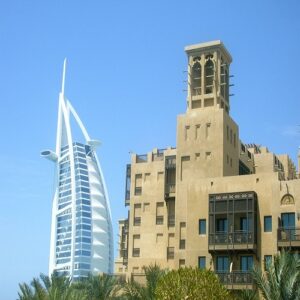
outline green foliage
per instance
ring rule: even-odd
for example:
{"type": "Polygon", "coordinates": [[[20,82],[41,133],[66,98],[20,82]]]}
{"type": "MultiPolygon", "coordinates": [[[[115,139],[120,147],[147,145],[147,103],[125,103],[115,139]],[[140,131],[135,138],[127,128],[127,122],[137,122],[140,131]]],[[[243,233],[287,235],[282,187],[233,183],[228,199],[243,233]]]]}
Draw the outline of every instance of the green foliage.
{"type": "Polygon", "coordinates": [[[175,270],[171,271],[161,278],[157,285],[156,292],[156,300],[181,300],[183,299],[188,300],[204,300],[223,299],[221,300],[231,299],[229,293],[225,287],[220,283],[218,277],[212,272],[208,270],[204,270],[197,268],[180,268],[179,270],[175,270]]]}
{"type": "Polygon", "coordinates": [[[264,274],[261,269],[256,267],[253,271],[253,279],[265,300],[279,300],[283,299],[285,300],[300,299],[300,260],[298,254],[292,254],[287,252],[283,252],[275,256],[274,261],[268,268],[264,274]]]}
{"type": "Polygon", "coordinates": [[[160,280],[165,273],[165,271],[161,269],[158,265],[154,264],[144,268],[146,282],[145,285],[140,284],[132,280],[130,281],[126,284],[125,285],[123,289],[123,294],[125,298],[125,299],[132,300],[155,300],[155,293],[158,281],[160,280]]]}
{"type": "Polygon", "coordinates": [[[241,300],[257,300],[259,299],[258,296],[257,290],[245,289],[240,291],[239,291],[237,296],[236,299],[241,300]]]}
{"type": "Polygon", "coordinates": [[[118,299],[118,294],[121,287],[116,278],[106,274],[99,275],[93,276],[91,275],[87,278],[73,284],[73,288],[79,291],[83,291],[86,297],[86,300],[99,300],[106,299],[104,300],[118,299]]]}

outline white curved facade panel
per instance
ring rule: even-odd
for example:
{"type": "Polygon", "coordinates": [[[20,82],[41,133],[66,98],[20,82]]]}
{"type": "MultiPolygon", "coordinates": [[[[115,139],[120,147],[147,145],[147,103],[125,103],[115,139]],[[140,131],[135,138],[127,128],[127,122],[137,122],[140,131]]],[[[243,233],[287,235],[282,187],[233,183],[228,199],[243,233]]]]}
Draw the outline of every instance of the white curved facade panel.
{"type": "Polygon", "coordinates": [[[108,195],[103,176],[94,147],[95,141],[91,140],[78,115],[70,103],[64,97],[61,91],[59,99],[58,119],[56,147],[56,152],[48,150],[42,152],[43,156],[55,162],[56,166],[56,180],[55,195],[53,201],[50,248],[49,273],[57,272],[69,276],[74,279],[88,276],[89,273],[113,273],[113,238],[111,218],[108,195]],[[85,143],[80,143],[73,140],[70,122],[72,115],[80,128],[85,138],[85,143]]]}

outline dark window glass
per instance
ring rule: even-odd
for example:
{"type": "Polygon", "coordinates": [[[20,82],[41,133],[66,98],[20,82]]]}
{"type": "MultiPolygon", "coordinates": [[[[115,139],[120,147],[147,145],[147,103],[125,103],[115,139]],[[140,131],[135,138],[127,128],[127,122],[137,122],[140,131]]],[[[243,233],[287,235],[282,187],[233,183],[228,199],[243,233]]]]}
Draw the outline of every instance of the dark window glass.
{"type": "Polygon", "coordinates": [[[244,231],[248,231],[248,225],[247,218],[245,217],[241,217],[240,220],[240,230],[244,231]]]}
{"type": "Polygon", "coordinates": [[[204,219],[200,219],[199,222],[199,234],[206,234],[206,220],[204,219]]]}
{"type": "Polygon", "coordinates": [[[202,256],[198,257],[198,267],[201,269],[205,269],[206,267],[206,258],[205,256],[202,256]]]}
{"type": "Polygon", "coordinates": [[[228,230],[228,223],[227,219],[224,218],[220,219],[222,218],[216,220],[216,226],[217,232],[227,232],[228,230]]]}
{"type": "Polygon", "coordinates": [[[264,232],[272,232],[272,216],[265,216],[264,219],[264,232]]]}
{"type": "Polygon", "coordinates": [[[253,257],[251,256],[241,256],[240,259],[240,267],[241,271],[246,272],[246,271],[250,271],[253,267],[253,257]]]}
{"type": "Polygon", "coordinates": [[[295,213],[282,213],[281,216],[282,227],[286,229],[295,227],[295,213]]]}
{"type": "Polygon", "coordinates": [[[217,272],[228,272],[229,270],[229,257],[227,256],[217,256],[216,261],[216,268],[217,272]]]}

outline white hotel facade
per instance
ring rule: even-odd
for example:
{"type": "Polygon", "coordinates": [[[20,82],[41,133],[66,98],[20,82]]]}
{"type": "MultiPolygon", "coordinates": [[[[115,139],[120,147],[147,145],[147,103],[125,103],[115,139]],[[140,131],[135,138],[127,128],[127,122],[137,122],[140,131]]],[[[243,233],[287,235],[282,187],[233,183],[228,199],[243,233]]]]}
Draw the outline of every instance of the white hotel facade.
{"type": "Polygon", "coordinates": [[[75,110],[64,94],[64,89],[66,62],[65,60],[63,73],[62,88],[59,97],[58,120],[57,129],[56,148],[55,152],[50,150],[42,151],[41,155],[56,163],[56,182],[53,202],[52,215],[50,248],[49,275],[55,271],[70,277],[75,280],[79,278],[88,276],[88,274],[107,273],[113,273],[113,239],[111,215],[108,195],[103,175],[95,149],[99,142],[90,138],[83,124],[75,110]],[[70,118],[74,118],[85,139],[84,143],[74,140],[70,123],[70,118]]]}

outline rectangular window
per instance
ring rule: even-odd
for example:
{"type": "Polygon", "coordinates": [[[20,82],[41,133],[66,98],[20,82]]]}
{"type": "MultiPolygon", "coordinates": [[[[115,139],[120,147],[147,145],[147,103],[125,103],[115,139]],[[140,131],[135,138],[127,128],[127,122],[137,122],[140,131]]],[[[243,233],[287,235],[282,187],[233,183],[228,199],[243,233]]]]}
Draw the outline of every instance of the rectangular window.
{"type": "Polygon", "coordinates": [[[150,175],[152,174],[148,173],[145,173],[144,178],[144,180],[145,182],[150,180],[150,175]]]}
{"type": "Polygon", "coordinates": [[[268,270],[270,266],[272,263],[272,255],[265,255],[264,258],[264,269],[267,270],[268,270]]]}
{"type": "Polygon", "coordinates": [[[200,137],[200,125],[199,124],[195,126],[197,127],[194,129],[196,129],[195,132],[195,139],[199,139],[200,137]]]}
{"type": "Polygon", "coordinates": [[[185,249],[185,244],[186,240],[185,239],[181,239],[179,245],[179,249],[185,249]]]}
{"type": "Polygon", "coordinates": [[[186,177],[186,173],[188,172],[188,168],[190,160],[190,156],[182,156],[181,159],[181,180],[186,177]]]}
{"type": "Polygon", "coordinates": [[[136,174],[135,177],[135,195],[141,195],[142,193],[142,174],[136,174]]]}
{"type": "Polygon", "coordinates": [[[272,216],[264,216],[264,232],[272,232],[272,216]]]}
{"type": "Polygon", "coordinates": [[[132,225],[136,226],[140,226],[141,222],[141,204],[134,204],[134,224],[132,225]]]}
{"type": "Polygon", "coordinates": [[[219,272],[228,272],[229,270],[229,257],[227,256],[217,256],[216,259],[216,271],[219,272]]]}
{"type": "Polygon", "coordinates": [[[133,235],[133,249],[132,256],[135,257],[139,257],[140,255],[140,235],[133,235]]]}
{"type": "Polygon", "coordinates": [[[188,140],[189,138],[190,126],[185,126],[185,140],[188,140]]]}
{"type": "Polygon", "coordinates": [[[290,228],[294,228],[295,226],[295,213],[282,213],[281,216],[281,222],[282,227],[286,229],[290,228]]]}
{"type": "Polygon", "coordinates": [[[228,223],[227,219],[223,218],[219,218],[221,219],[217,219],[216,222],[216,228],[217,230],[215,231],[220,232],[227,232],[228,230],[228,223]]]}
{"type": "Polygon", "coordinates": [[[212,159],[211,158],[211,152],[207,152],[205,153],[206,157],[205,156],[206,160],[212,159]]]}
{"type": "Polygon", "coordinates": [[[199,222],[199,234],[204,235],[206,234],[206,219],[200,219],[199,222]]]}
{"type": "Polygon", "coordinates": [[[163,240],[163,233],[157,233],[156,238],[156,243],[161,243],[163,240]]]}
{"type": "Polygon", "coordinates": [[[164,217],[162,216],[156,216],[156,225],[163,225],[164,217]]]}
{"type": "Polygon", "coordinates": [[[212,124],[208,123],[206,125],[206,138],[208,138],[210,134],[210,131],[211,125],[212,124]]]}
{"type": "Polygon", "coordinates": [[[201,269],[205,269],[206,267],[206,257],[204,256],[199,256],[198,259],[198,267],[201,269]]]}
{"type": "Polygon", "coordinates": [[[156,205],[156,223],[157,225],[161,225],[163,224],[164,216],[164,203],[162,202],[157,202],[156,205]]]}
{"type": "Polygon", "coordinates": [[[180,259],[179,262],[179,267],[184,267],[185,265],[185,259],[180,259]]]}
{"type": "Polygon", "coordinates": [[[253,266],[253,257],[251,256],[241,256],[240,259],[240,268],[242,272],[246,272],[252,270],[253,266]]]}

